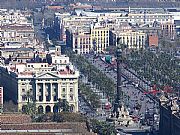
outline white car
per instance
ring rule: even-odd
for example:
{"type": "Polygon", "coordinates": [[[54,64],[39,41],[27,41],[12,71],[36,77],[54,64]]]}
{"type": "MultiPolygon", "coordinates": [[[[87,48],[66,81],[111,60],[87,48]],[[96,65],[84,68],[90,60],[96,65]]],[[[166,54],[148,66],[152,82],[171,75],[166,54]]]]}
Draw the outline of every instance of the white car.
{"type": "Polygon", "coordinates": [[[139,86],[139,84],[135,84],[135,87],[138,88],[139,86]]]}

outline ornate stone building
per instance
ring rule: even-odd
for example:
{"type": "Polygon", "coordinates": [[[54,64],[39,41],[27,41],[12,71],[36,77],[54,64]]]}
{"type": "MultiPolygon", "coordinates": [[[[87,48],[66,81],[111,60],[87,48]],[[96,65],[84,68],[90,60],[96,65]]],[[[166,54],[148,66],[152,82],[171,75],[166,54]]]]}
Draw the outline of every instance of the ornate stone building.
{"type": "Polygon", "coordinates": [[[30,62],[32,63],[18,63],[20,62],[13,63],[13,62],[8,65],[2,66],[0,68],[0,85],[4,86],[4,90],[5,97],[7,97],[15,102],[17,102],[19,111],[23,111],[25,105],[29,102],[35,102],[37,108],[39,113],[46,112],[44,113],[51,112],[57,112],[58,108],[54,105],[58,102],[58,99],[66,99],[70,107],[70,111],[74,112],[78,112],[78,83],[79,71],[75,70],[73,66],[69,61],[69,57],[63,55],[59,56],[55,55],[57,56],[52,56],[52,64],[44,63],[30,62]],[[62,58],[62,61],[59,59],[62,58]],[[66,61],[66,64],[63,63],[66,61]],[[59,63],[62,62],[62,66],[61,63],[59,63]]]}

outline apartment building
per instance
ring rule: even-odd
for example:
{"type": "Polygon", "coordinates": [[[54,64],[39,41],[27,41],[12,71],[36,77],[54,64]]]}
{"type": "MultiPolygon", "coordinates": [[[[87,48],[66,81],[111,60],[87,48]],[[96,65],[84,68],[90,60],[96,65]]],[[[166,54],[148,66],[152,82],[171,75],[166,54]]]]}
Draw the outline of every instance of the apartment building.
{"type": "Polygon", "coordinates": [[[110,44],[112,45],[116,45],[116,46],[118,45],[117,41],[119,38],[119,44],[123,44],[128,46],[126,47],[129,49],[140,49],[145,47],[146,34],[142,32],[130,30],[129,31],[125,31],[111,30],[110,33],[110,44]]]}
{"type": "Polygon", "coordinates": [[[67,40],[66,42],[68,47],[72,48],[74,52],[78,54],[82,54],[89,53],[91,50],[92,52],[92,45],[91,40],[90,27],[72,27],[68,29],[67,28],[66,33],[67,40]]]}
{"type": "Polygon", "coordinates": [[[109,45],[109,28],[107,27],[102,26],[99,24],[94,24],[94,25],[83,27],[74,27],[67,29],[66,33],[67,41],[67,46],[73,49],[74,52],[78,54],[84,54],[89,53],[93,51],[96,53],[99,53],[104,52],[109,45]]]}
{"type": "Polygon", "coordinates": [[[33,24],[32,14],[28,11],[12,10],[0,9],[0,46],[6,48],[19,48],[23,46],[35,46],[37,45],[37,41],[35,37],[34,29],[33,24]]]}
{"type": "Polygon", "coordinates": [[[4,26],[0,26],[0,42],[4,43],[4,44],[8,43],[17,42],[24,44],[33,44],[35,42],[34,39],[35,38],[34,29],[30,26],[23,25],[19,26],[13,25],[6,25],[4,26]]]}
{"type": "Polygon", "coordinates": [[[80,16],[75,16],[77,15],[71,16],[68,14],[60,14],[56,13],[55,15],[56,21],[55,20],[57,28],[59,28],[59,31],[56,31],[57,34],[58,32],[60,36],[60,40],[66,41],[66,32],[65,34],[67,28],[74,26],[81,26],[90,25],[91,23],[96,21],[96,17],[80,16]]]}
{"type": "Polygon", "coordinates": [[[11,10],[4,9],[0,9],[0,26],[8,25],[12,24],[21,25],[33,26],[33,21],[31,17],[32,16],[30,12],[28,11],[23,11],[11,9],[11,10]]]}
{"type": "Polygon", "coordinates": [[[128,22],[135,24],[137,23],[138,24],[151,24],[155,22],[155,21],[161,23],[174,23],[174,20],[173,15],[169,13],[164,11],[165,12],[157,12],[159,11],[154,12],[142,11],[142,13],[138,12],[132,12],[128,14],[128,22]]]}
{"type": "MultiPolygon", "coordinates": [[[[1,74],[0,75],[0,83],[4,88],[4,92],[5,96],[11,99],[16,102],[17,102],[19,111],[23,111],[25,106],[28,101],[35,102],[37,109],[39,113],[55,112],[59,111],[56,105],[58,99],[66,99],[70,106],[70,111],[74,112],[78,112],[78,81],[79,73],[73,66],[69,61],[69,57],[61,55],[58,59],[58,55],[52,55],[52,63],[50,64],[42,62],[40,63],[35,60],[34,62],[23,63],[19,62],[12,62],[8,65],[1,66],[0,69],[1,74]],[[60,66],[60,61],[57,60],[61,60],[64,65],[60,66]],[[64,64],[66,60],[67,64],[64,64]]],[[[38,56],[40,58],[40,52],[38,56]]],[[[36,56],[37,59],[37,53],[36,56]]]]}
{"type": "Polygon", "coordinates": [[[105,27],[98,25],[100,26],[96,25],[98,26],[95,25],[91,30],[91,39],[92,41],[93,49],[96,53],[100,53],[106,51],[106,49],[109,45],[109,28],[105,27]]]}
{"type": "Polygon", "coordinates": [[[175,24],[173,23],[162,23],[161,25],[162,35],[160,36],[168,38],[172,40],[175,38],[175,24]]]}

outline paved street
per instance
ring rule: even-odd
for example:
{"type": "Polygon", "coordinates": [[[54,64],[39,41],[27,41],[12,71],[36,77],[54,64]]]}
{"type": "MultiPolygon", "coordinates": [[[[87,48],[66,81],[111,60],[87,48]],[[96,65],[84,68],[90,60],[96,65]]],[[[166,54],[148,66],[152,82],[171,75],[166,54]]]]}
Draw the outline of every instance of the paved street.
{"type": "MultiPolygon", "coordinates": [[[[129,100],[129,111],[134,115],[142,116],[146,112],[150,112],[154,113],[153,112],[158,109],[153,109],[157,106],[151,99],[138,89],[138,85],[135,84],[135,82],[133,82],[129,84],[128,81],[130,80],[124,80],[126,79],[122,78],[123,84],[122,90],[124,91],[126,95],[130,97],[129,100]],[[138,108],[139,106],[140,110],[138,108]]],[[[116,85],[116,78],[117,80],[116,72],[114,70],[106,71],[105,70],[108,65],[101,60],[100,58],[93,60],[93,56],[91,55],[86,55],[86,57],[88,60],[90,62],[107,75],[107,77],[111,78],[114,82],[116,85]]],[[[145,87],[150,88],[146,85],[148,84],[144,84],[145,87]]],[[[138,82],[140,82],[140,79],[135,80],[138,82]]],[[[127,72],[126,74],[128,74],[127,72]]]]}

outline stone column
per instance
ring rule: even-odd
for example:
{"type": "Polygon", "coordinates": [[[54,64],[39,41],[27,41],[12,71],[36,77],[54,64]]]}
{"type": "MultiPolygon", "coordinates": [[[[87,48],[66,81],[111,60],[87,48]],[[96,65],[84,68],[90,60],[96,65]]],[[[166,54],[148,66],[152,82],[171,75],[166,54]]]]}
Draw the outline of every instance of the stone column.
{"type": "Polygon", "coordinates": [[[43,92],[42,97],[43,95],[43,102],[46,102],[46,94],[45,96],[46,88],[44,81],[43,83],[43,92]]]}
{"type": "Polygon", "coordinates": [[[58,87],[57,92],[58,90],[58,94],[57,97],[58,95],[57,99],[61,98],[61,85],[59,81],[58,83],[58,87]]]}
{"type": "Polygon", "coordinates": [[[35,99],[38,103],[39,99],[38,94],[39,92],[38,85],[39,84],[35,83],[35,99]]]}
{"type": "Polygon", "coordinates": [[[70,100],[69,95],[70,97],[69,93],[69,90],[70,86],[69,88],[70,82],[67,82],[66,85],[66,99],[69,103],[70,100]]]}
{"type": "Polygon", "coordinates": [[[50,94],[49,92],[50,96],[50,102],[53,102],[53,98],[54,100],[53,95],[53,90],[54,92],[52,82],[50,82],[50,94]]]}

